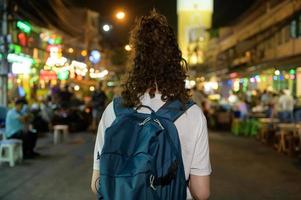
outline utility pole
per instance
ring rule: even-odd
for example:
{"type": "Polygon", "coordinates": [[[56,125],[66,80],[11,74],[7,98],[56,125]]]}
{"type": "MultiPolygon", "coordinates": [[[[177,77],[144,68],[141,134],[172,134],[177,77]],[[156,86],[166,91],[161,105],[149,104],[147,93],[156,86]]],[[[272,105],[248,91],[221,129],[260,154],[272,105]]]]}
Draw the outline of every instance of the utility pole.
{"type": "Polygon", "coordinates": [[[8,32],[8,0],[1,0],[2,18],[2,22],[1,41],[1,47],[2,59],[0,67],[0,105],[3,106],[7,107],[8,103],[7,96],[8,90],[7,88],[8,78],[9,64],[7,59],[8,51],[8,37],[9,39],[8,32]]]}

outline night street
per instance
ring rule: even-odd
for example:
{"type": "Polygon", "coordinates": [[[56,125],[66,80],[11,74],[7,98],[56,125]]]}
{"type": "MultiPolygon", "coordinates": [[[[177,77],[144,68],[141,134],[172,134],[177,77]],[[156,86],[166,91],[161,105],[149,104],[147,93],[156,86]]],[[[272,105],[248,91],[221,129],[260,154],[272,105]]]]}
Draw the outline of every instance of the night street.
{"type": "MultiPolygon", "coordinates": [[[[236,137],[227,133],[216,133],[210,132],[211,161],[213,170],[211,188],[212,188],[210,200],[222,200],[226,199],[233,200],[258,200],[275,199],[296,200],[301,198],[301,164],[298,165],[295,158],[289,157],[278,153],[270,147],[260,143],[252,138],[236,137]]],[[[27,160],[13,168],[3,164],[0,168],[1,175],[0,180],[0,200],[19,200],[23,199],[38,200],[51,200],[55,199],[66,200],[84,200],[93,199],[93,195],[90,191],[90,182],[92,166],[92,155],[94,143],[94,135],[86,133],[74,134],[67,144],[52,145],[52,137],[43,138],[39,142],[38,149],[43,155],[41,158],[33,160],[27,160]]]]}
{"type": "Polygon", "coordinates": [[[117,1],[95,0],[0,0],[0,200],[89,200],[98,198],[106,200],[301,200],[301,0],[131,0],[117,1]],[[191,193],[185,193],[188,186],[191,193]]]}

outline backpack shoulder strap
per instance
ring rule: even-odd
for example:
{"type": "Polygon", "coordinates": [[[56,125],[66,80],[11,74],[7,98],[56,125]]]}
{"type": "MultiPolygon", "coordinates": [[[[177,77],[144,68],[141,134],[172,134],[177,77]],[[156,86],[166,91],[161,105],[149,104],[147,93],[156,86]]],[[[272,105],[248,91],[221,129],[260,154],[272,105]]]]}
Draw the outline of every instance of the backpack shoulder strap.
{"type": "Polygon", "coordinates": [[[174,122],[184,113],[192,106],[195,104],[192,100],[189,100],[183,107],[183,104],[178,100],[172,100],[174,101],[169,101],[164,104],[156,113],[161,116],[169,119],[174,122]]]}
{"type": "Polygon", "coordinates": [[[124,107],[122,100],[122,98],[120,97],[115,97],[113,100],[113,104],[114,110],[116,117],[122,115],[129,114],[134,112],[134,109],[126,107],[124,107]]]}

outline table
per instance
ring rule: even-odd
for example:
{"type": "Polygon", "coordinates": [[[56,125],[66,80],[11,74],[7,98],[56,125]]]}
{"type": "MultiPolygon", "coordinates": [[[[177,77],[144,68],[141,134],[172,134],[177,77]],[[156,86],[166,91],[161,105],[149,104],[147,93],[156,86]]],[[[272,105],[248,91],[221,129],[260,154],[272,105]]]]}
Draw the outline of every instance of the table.
{"type": "Polygon", "coordinates": [[[300,126],[294,123],[280,123],[276,126],[279,128],[279,132],[280,136],[278,144],[277,143],[276,147],[278,151],[278,152],[282,152],[290,154],[292,154],[293,150],[293,147],[292,140],[295,135],[298,135],[298,127],[300,126]],[[286,143],[286,137],[289,137],[290,140],[288,146],[286,143]]]}
{"type": "Polygon", "coordinates": [[[267,138],[268,132],[271,129],[269,128],[275,129],[275,125],[280,122],[279,121],[279,120],[275,118],[261,118],[259,119],[260,125],[260,131],[258,137],[258,138],[261,142],[265,143],[267,138]]]}

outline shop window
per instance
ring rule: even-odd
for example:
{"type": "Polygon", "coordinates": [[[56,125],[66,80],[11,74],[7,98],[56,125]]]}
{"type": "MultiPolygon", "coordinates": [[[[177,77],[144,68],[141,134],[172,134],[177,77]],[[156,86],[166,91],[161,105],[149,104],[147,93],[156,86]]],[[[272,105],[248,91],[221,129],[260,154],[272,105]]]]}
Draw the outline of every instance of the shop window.
{"type": "Polygon", "coordinates": [[[296,38],[297,36],[297,20],[293,20],[292,22],[291,20],[290,29],[290,34],[292,38],[296,38]]]}

